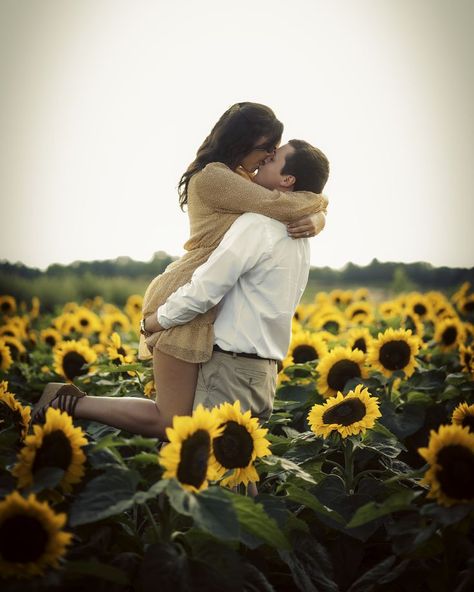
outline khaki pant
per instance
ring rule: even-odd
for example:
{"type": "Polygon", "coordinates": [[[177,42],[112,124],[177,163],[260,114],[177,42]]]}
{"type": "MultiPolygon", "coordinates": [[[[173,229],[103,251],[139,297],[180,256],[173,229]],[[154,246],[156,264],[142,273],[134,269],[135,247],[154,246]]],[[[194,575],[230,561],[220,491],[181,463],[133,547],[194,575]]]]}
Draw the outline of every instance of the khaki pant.
{"type": "Polygon", "coordinates": [[[194,410],[200,403],[208,409],[226,402],[233,404],[236,400],[240,400],[241,409],[243,413],[250,409],[253,416],[263,422],[268,420],[272,411],[276,387],[277,365],[275,361],[260,359],[247,358],[215,351],[208,362],[200,364],[194,403],[194,410]]]}

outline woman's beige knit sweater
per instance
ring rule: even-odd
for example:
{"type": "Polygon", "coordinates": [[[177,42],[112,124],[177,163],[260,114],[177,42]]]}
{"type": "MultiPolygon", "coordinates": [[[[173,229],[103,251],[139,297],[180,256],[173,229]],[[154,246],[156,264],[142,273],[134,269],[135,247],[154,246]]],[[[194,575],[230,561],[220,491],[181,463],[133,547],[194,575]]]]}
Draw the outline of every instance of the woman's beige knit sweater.
{"type": "MultiPolygon", "coordinates": [[[[155,314],[158,308],[177,289],[190,281],[194,270],[206,261],[237,217],[245,212],[259,213],[286,223],[326,210],[327,200],[324,196],[308,192],[284,192],[266,189],[244,178],[221,163],[211,163],[191,178],[188,188],[188,212],[190,224],[190,237],[184,246],[186,253],[168,266],[164,272],[152,280],[145,292],[143,306],[143,317],[155,314]]],[[[196,317],[190,322],[155,334],[145,339],[140,335],[139,358],[144,360],[152,357],[153,347],[171,356],[193,363],[205,362],[211,358],[214,341],[213,326],[217,307],[215,306],[206,313],[196,317]]]]}

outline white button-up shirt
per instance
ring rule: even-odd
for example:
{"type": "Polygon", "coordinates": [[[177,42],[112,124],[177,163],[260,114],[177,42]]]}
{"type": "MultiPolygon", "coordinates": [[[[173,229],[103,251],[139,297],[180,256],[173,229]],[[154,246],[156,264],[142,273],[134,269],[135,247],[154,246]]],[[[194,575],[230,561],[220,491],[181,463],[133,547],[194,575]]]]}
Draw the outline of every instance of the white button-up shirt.
{"type": "Polygon", "coordinates": [[[235,352],[254,353],[263,358],[282,359],[286,356],[291,338],[291,323],[293,314],[306,286],[310,265],[310,249],[308,239],[290,239],[283,223],[259,214],[245,213],[235,220],[207,261],[195,270],[190,282],[176,290],[157,311],[158,322],[166,329],[176,325],[185,324],[201,313],[220,303],[214,327],[215,343],[223,349],[235,352]]]}

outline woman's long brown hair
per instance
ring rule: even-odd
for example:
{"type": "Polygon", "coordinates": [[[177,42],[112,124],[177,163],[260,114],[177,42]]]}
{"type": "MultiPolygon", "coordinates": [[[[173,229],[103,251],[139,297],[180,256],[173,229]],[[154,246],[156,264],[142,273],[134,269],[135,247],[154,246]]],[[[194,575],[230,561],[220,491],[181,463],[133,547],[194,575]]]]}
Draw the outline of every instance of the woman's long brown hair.
{"type": "Polygon", "coordinates": [[[191,177],[211,162],[221,162],[234,170],[240,165],[244,157],[250,153],[258,140],[262,137],[268,138],[268,142],[276,145],[280,142],[283,129],[283,125],[276,117],[270,108],[262,104],[247,102],[242,102],[233,105],[222,115],[198,150],[195,159],[181,177],[178,187],[180,209],[183,209],[188,200],[188,187],[191,177]]]}

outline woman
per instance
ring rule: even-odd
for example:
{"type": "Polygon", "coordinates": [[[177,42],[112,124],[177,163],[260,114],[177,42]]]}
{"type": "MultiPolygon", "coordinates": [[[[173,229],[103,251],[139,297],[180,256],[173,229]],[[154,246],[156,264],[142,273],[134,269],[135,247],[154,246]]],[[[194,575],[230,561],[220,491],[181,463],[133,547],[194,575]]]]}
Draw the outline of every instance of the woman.
{"type": "MultiPolygon", "coordinates": [[[[223,114],[199,149],[196,158],[181,177],[179,189],[181,207],[188,206],[191,236],[184,246],[187,252],[150,283],[145,293],[143,309],[144,317],[156,313],[157,308],[177,289],[189,281],[195,269],[205,262],[236,218],[244,212],[260,213],[287,223],[294,222],[296,228],[304,232],[296,232],[293,237],[314,236],[317,220],[308,217],[324,210],[327,202],[325,198],[309,192],[294,192],[290,194],[265,189],[251,182],[251,175],[265,158],[273,154],[281,139],[283,125],[276,118],[272,110],[261,104],[244,102],[234,105],[223,114]],[[227,191],[227,186],[233,184],[234,172],[244,176],[250,181],[243,191],[227,191]],[[222,174],[226,189],[222,194],[216,191],[215,174],[222,174]],[[226,167],[213,168],[212,163],[223,163],[226,167]]],[[[214,308],[187,324],[152,335],[145,340],[141,336],[139,355],[141,359],[152,358],[157,397],[155,402],[145,399],[132,398],[88,397],[72,385],[49,384],[33,411],[34,421],[42,421],[48,406],[58,407],[79,418],[94,420],[147,436],[164,438],[166,427],[172,424],[173,415],[191,415],[199,362],[207,361],[212,356],[214,308]]]]}

